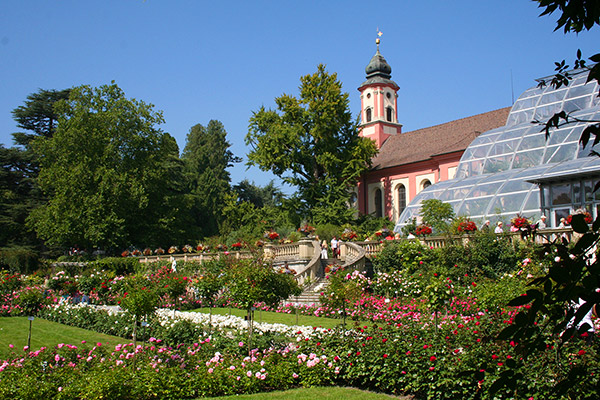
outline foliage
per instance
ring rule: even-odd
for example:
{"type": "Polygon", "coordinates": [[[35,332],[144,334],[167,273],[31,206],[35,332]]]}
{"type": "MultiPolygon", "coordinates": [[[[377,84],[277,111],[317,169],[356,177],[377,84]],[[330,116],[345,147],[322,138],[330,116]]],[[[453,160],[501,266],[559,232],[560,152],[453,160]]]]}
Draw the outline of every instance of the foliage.
{"type": "Polygon", "coordinates": [[[111,257],[107,257],[91,263],[89,265],[90,268],[94,268],[100,270],[106,270],[114,272],[115,275],[124,275],[134,273],[140,267],[140,263],[138,259],[134,258],[111,257]]]}
{"type": "Polygon", "coordinates": [[[202,264],[198,272],[198,276],[193,279],[192,286],[197,292],[202,299],[206,300],[209,305],[212,305],[216,296],[223,288],[226,283],[225,274],[225,263],[219,260],[220,261],[209,261],[202,263],[202,264]]]}
{"type": "Polygon", "coordinates": [[[137,321],[138,320],[152,313],[158,306],[158,291],[146,278],[142,277],[131,276],[126,279],[125,284],[125,289],[126,291],[120,303],[121,308],[136,316],[137,321]]]}
{"type": "Polygon", "coordinates": [[[221,209],[230,190],[230,175],[227,168],[240,161],[229,149],[231,145],[226,139],[227,134],[222,123],[212,119],[205,128],[201,123],[193,126],[187,136],[186,143],[182,156],[188,189],[190,207],[189,212],[192,219],[192,226],[198,227],[199,231],[195,232],[196,237],[211,236],[217,234],[223,218],[221,209]]]}
{"type": "Polygon", "coordinates": [[[100,247],[125,247],[132,243],[156,244],[161,236],[170,233],[171,223],[177,210],[172,201],[174,195],[171,160],[178,157],[177,145],[173,138],[154,126],[163,122],[161,113],[154,111],[152,106],[140,101],[127,99],[119,87],[114,83],[96,88],[82,86],[71,90],[69,100],[56,102],[55,109],[59,116],[58,126],[51,138],[39,137],[34,140],[34,148],[42,163],[38,181],[49,201],[31,213],[29,223],[47,243],[66,246],[76,244],[85,248],[100,247]]]}
{"type": "Polygon", "coordinates": [[[406,270],[411,274],[425,267],[424,265],[431,257],[431,251],[427,248],[417,241],[411,241],[404,240],[400,241],[386,242],[382,250],[373,260],[373,264],[375,272],[385,272],[390,273],[397,270],[406,270]]]}
{"type": "Polygon", "coordinates": [[[257,302],[263,302],[268,305],[274,305],[282,300],[294,295],[298,295],[301,291],[297,284],[295,279],[289,275],[277,273],[270,265],[264,264],[259,260],[240,260],[226,270],[227,288],[233,301],[239,304],[243,309],[250,310],[257,302]]]}
{"type": "MultiPolygon", "coordinates": [[[[514,322],[499,333],[499,338],[516,342],[520,352],[527,356],[543,350],[548,342],[559,334],[562,341],[556,345],[563,348],[573,337],[587,334],[588,325],[579,323],[595,304],[600,303],[600,294],[597,290],[600,286],[600,265],[595,254],[596,246],[600,238],[600,219],[595,220],[591,230],[586,222],[584,214],[575,214],[571,220],[574,231],[583,235],[572,248],[562,243],[549,243],[544,245],[543,252],[554,255],[552,264],[544,275],[533,280],[528,284],[529,288],[524,295],[513,298],[508,305],[525,307],[514,318],[514,322]],[[577,303],[577,307],[571,306],[577,303]]],[[[570,364],[567,368],[568,375],[564,381],[557,381],[554,386],[558,393],[562,395],[568,394],[584,369],[577,365],[570,364]]],[[[519,377],[512,367],[504,376],[497,380],[495,390],[512,385],[511,381],[519,377]]]]}
{"type": "Polygon", "coordinates": [[[422,219],[422,223],[431,227],[436,235],[449,233],[450,222],[455,216],[453,208],[451,204],[442,202],[441,200],[435,199],[422,200],[420,215],[422,219]]]}
{"type": "Polygon", "coordinates": [[[337,79],[337,75],[327,73],[324,65],[319,65],[315,74],[301,77],[300,96],[283,95],[275,99],[277,111],[262,108],[254,112],[250,120],[250,126],[245,143],[252,147],[248,157],[248,165],[255,165],[265,171],[270,171],[282,178],[285,182],[298,188],[300,214],[318,223],[337,222],[345,222],[351,215],[346,204],[350,197],[349,189],[355,185],[359,177],[369,166],[372,158],[376,153],[376,147],[370,139],[359,137],[356,122],[352,121],[349,105],[348,94],[341,91],[341,84],[337,79]]]}
{"type": "Polygon", "coordinates": [[[358,300],[365,289],[367,281],[366,277],[358,271],[354,271],[350,273],[340,268],[328,275],[329,284],[326,290],[320,297],[320,302],[327,307],[340,309],[345,324],[347,313],[347,309],[350,305],[358,300]]]}
{"type": "Polygon", "coordinates": [[[410,235],[414,235],[416,230],[417,226],[416,218],[412,218],[412,220],[411,220],[405,224],[402,228],[402,235],[406,237],[410,235]]]}
{"type": "Polygon", "coordinates": [[[22,314],[28,316],[35,316],[44,306],[48,304],[48,301],[46,297],[43,292],[43,289],[30,287],[25,290],[21,291],[17,297],[14,302],[22,314]]]}
{"type": "Polygon", "coordinates": [[[13,247],[11,248],[0,248],[0,269],[5,269],[24,274],[29,274],[34,272],[40,267],[41,263],[39,259],[39,253],[29,248],[19,247],[13,247]]]}

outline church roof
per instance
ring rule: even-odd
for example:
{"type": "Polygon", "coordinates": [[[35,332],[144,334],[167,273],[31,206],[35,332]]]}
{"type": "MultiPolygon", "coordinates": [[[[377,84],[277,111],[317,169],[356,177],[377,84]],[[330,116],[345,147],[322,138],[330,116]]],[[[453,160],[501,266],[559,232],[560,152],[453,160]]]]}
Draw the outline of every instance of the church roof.
{"type": "Polygon", "coordinates": [[[391,136],[384,142],[378,154],[373,160],[373,170],[377,170],[428,160],[436,156],[465,150],[474,139],[482,133],[505,125],[511,108],[507,107],[426,128],[391,136]]]}

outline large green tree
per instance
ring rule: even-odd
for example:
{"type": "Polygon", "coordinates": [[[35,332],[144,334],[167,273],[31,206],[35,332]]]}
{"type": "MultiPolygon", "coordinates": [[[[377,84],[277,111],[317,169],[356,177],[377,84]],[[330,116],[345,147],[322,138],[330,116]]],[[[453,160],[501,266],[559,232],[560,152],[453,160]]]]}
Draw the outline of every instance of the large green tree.
{"type": "Polygon", "coordinates": [[[193,126],[187,136],[186,144],[182,156],[186,176],[189,210],[191,214],[193,224],[197,229],[197,236],[209,236],[217,234],[223,218],[221,211],[225,203],[227,195],[231,190],[230,183],[230,175],[227,169],[240,160],[229,149],[231,145],[226,139],[227,133],[222,123],[212,119],[205,128],[201,123],[193,126]]]}
{"type": "Polygon", "coordinates": [[[372,157],[378,152],[372,140],[358,136],[357,122],[353,121],[349,108],[348,94],[344,93],[335,73],[329,74],[321,63],[314,74],[301,77],[300,94],[299,98],[285,94],[275,99],[277,110],[268,110],[262,107],[252,115],[246,141],[251,148],[248,157],[248,164],[257,166],[264,171],[270,171],[282,178],[285,182],[298,188],[298,209],[302,214],[318,223],[336,222],[342,223],[352,218],[352,212],[348,209],[349,189],[355,186],[361,174],[369,168],[372,157]]]}
{"type": "Polygon", "coordinates": [[[72,89],[69,99],[56,102],[55,109],[58,115],[58,125],[51,137],[38,136],[33,144],[41,166],[38,181],[48,198],[47,204],[34,210],[29,219],[39,236],[52,244],[91,247],[118,248],[130,245],[157,245],[163,233],[169,231],[177,209],[171,206],[172,186],[172,161],[178,157],[178,148],[174,139],[155,126],[163,122],[162,114],[144,102],[126,98],[124,92],[114,83],[96,88],[83,86],[72,89]]]}

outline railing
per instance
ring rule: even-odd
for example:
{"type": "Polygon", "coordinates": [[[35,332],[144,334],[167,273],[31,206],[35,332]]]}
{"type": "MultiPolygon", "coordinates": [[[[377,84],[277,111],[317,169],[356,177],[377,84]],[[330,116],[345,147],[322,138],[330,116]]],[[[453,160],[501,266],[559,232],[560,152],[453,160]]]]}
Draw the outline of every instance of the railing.
{"type": "Polygon", "coordinates": [[[298,251],[297,257],[309,260],[307,264],[301,268],[297,269],[295,277],[299,285],[303,285],[309,278],[312,282],[321,275],[321,258],[320,245],[318,240],[304,239],[299,242],[297,247],[298,251]]]}
{"type": "MultiPolygon", "coordinates": [[[[553,228],[539,230],[527,237],[523,238],[520,232],[507,232],[496,235],[499,237],[505,237],[512,241],[521,240],[532,240],[537,244],[542,244],[551,242],[558,239],[565,239],[569,242],[578,235],[570,228],[553,228]]],[[[458,236],[431,236],[422,238],[408,239],[396,239],[391,242],[408,240],[421,242],[425,246],[431,248],[443,248],[449,243],[453,243],[460,241],[464,244],[468,243],[472,236],[467,234],[458,236]]],[[[352,242],[365,250],[367,257],[372,257],[379,253],[383,247],[385,241],[364,241],[360,242],[352,242]]]]}
{"type": "Polygon", "coordinates": [[[343,267],[346,269],[354,269],[360,271],[365,271],[365,265],[367,252],[364,248],[357,244],[352,242],[341,242],[340,250],[340,254],[344,262],[343,267]]]}
{"type": "Polygon", "coordinates": [[[174,261],[179,262],[179,261],[186,262],[197,262],[201,263],[204,261],[219,259],[224,256],[229,256],[238,259],[245,259],[252,258],[252,253],[247,251],[232,251],[228,252],[202,253],[166,254],[168,255],[139,256],[140,263],[148,263],[165,261],[171,263],[174,261]]]}
{"type": "Polygon", "coordinates": [[[290,243],[278,245],[274,245],[268,244],[265,247],[265,258],[271,258],[274,260],[282,259],[286,260],[295,259],[299,257],[300,253],[300,242],[296,242],[294,243],[290,243]]]}

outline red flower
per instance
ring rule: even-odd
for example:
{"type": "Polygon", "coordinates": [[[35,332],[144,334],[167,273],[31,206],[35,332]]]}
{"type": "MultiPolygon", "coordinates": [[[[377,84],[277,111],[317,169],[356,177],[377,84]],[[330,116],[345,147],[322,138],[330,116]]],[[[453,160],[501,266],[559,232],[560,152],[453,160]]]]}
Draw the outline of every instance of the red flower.
{"type": "Polygon", "coordinates": [[[578,353],[579,356],[581,356],[585,354],[587,352],[584,350],[579,350],[578,353]]]}
{"type": "Polygon", "coordinates": [[[383,358],[387,358],[388,356],[389,355],[385,354],[384,353],[383,358]]]}
{"type": "Polygon", "coordinates": [[[436,357],[435,356],[431,356],[430,359],[431,363],[432,362],[436,360],[436,357]]]}

